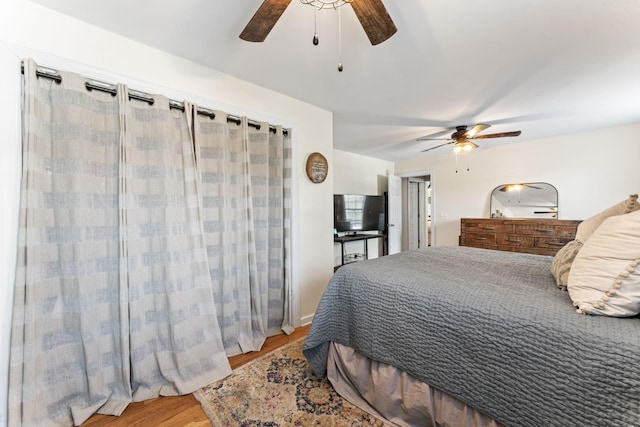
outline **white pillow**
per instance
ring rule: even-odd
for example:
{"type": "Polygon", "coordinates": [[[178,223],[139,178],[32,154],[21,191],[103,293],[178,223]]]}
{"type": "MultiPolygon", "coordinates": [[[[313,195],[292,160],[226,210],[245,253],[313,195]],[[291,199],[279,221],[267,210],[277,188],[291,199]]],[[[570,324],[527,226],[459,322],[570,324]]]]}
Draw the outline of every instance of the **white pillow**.
{"type": "Polygon", "coordinates": [[[625,317],[640,314],[640,244],[640,210],[631,213],[609,217],[594,231],[577,254],[570,271],[568,279],[568,290],[570,296],[579,313],[625,317]]]}

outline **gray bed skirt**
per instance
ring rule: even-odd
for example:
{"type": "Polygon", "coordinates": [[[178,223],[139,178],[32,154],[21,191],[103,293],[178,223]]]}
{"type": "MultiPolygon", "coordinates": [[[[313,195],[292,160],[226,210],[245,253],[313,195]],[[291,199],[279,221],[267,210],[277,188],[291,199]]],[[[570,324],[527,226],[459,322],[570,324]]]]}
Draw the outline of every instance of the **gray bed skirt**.
{"type": "Polygon", "coordinates": [[[327,364],[327,377],[337,392],[343,397],[355,405],[384,421],[392,425],[404,427],[436,427],[440,426],[459,427],[503,427],[499,423],[459,400],[433,387],[390,365],[374,361],[356,352],[350,347],[331,342],[327,364]]]}

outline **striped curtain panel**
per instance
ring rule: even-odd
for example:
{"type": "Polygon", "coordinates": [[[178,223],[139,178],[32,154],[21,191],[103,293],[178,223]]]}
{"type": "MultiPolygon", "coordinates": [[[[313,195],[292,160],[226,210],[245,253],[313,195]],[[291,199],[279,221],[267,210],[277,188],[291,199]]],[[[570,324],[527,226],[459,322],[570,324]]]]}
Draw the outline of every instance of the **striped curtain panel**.
{"type": "Polygon", "coordinates": [[[128,337],[130,344],[131,381],[134,385],[133,400],[140,401],[163,395],[185,394],[226,376],[230,371],[220,335],[211,287],[202,222],[202,213],[191,131],[191,107],[186,103],[184,110],[171,109],[167,97],[155,95],[152,104],[129,100],[124,88],[118,91],[124,131],[120,133],[120,246],[121,250],[120,281],[128,297],[128,337]]]}
{"type": "MultiPolygon", "coordinates": [[[[282,298],[283,316],[281,330],[287,334],[294,333],[293,308],[291,304],[293,300],[292,283],[292,256],[291,254],[292,230],[292,132],[289,128],[283,135],[282,153],[283,177],[283,239],[282,284],[278,285],[274,284],[271,288],[280,288],[271,292],[272,296],[270,306],[273,308],[269,311],[274,312],[275,300],[280,297],[282,298]]],[[[270,322],[270,330],[275,326],[274,322],[270,322]]],[[[277,139],[277,134],[272,136],[277,139]]]]}
{"type": "MultiPolygon", "coordinates": [[[[71,73],[60,73],[62,82],[37,77],[34,61],[25,61],[23,168],[18,255],[10,357],[8,424],[12,426],[79,425],[95,412],[119,415],[130,402],[159,396],[188,393],[230,374],[213,294],[201,191],[192,134],[192,109],[185,103],[185,112],[169,108],[168,99],[156,95],[151,104],[128,99],[127,88],[119,84],[116,97],[100,91],[87,91],[84,78],[71,73]]],[[[244,255],[257,261],[258,255],[244,255]]]]}
{"type": "Polygon", "coordinates": [[[96,411],[120,413],[131,399],[128,352],[127,293],[119,279],[119,262],[120,254],[118,233],[119,151],[120,122],[117,99],[106,93],[86,91],[83,78],[70,73],[61,73],[63,83],[37,78],[35,64],[30,61],[24,63],[23,163],[18,251],[10,357],[8,426],[78,425],[96,411]]]}
{"type": "Polygon", "coordinates": [[[268,164],[269,198],[269,238],[268,243],[269,299],[268,332],[269,336],[282,332],[289,334],[294,331],[292,308],[290,304],[292,300],[291,271],[291,259],[290,244],[291,240],[292,166],[292,160],[291,129],[283,130],[279,125],[274,129],[270,129],[268,142],[269,150],[268,164]]]}
{"type": "Polygon", "coordinates": [[[287,302],[290,295],[290,258],[286,251],[290,234],[291,164],[290,136],[284,137],[280,127],[272,131],[267,123],[249,125],[246,118],[229,118],[224,112],[216,111],[214,117],[197,116],[194,129],[198,168],[201,174],[204,212],[204,225],[210,272],[219,323],[227,356],[259,350],[267,336],[292,331],[290,307],[287,302]]]}

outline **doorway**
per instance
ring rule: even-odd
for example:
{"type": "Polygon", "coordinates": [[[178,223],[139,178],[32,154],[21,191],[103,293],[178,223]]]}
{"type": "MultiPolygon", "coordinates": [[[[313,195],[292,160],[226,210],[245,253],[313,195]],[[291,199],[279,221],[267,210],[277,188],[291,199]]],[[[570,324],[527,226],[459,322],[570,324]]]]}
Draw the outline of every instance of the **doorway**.
{"type": "Polygon", "coordinates": [[[403,194],[406,201],[404,210],[405,222],[407,225],[403,231],[405,235],[405,239],[404,250],[412,250],[427,247],[432,245],[432,209],[431,178],[430,174],[423,176],[415,176],[403,178],[403,194]]]}
{"type": "Polygon", "coordinates": [[[403,251],[436,245],[435,212],[436,208],[434,177],[432,170],[422,171],[388,176],[388,224],[387,238],[389,255],[403,251]],[[412,190],[410,191],[410,181],[412,190]]]}

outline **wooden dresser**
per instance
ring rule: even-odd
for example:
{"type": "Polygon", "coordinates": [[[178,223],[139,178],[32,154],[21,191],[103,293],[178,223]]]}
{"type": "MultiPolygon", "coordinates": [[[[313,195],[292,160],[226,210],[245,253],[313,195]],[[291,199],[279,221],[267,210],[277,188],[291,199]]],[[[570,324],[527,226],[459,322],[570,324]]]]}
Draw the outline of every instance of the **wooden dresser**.
{"type": "Polygon", "coordinates": [[[460,245],[474,247],[507,251],[528,253],[553,256],[564,245],[575,238],[577,226],[582,221],[572,220],[538,219],[484,219],[462,218],[461,223],[460,245]]]}

